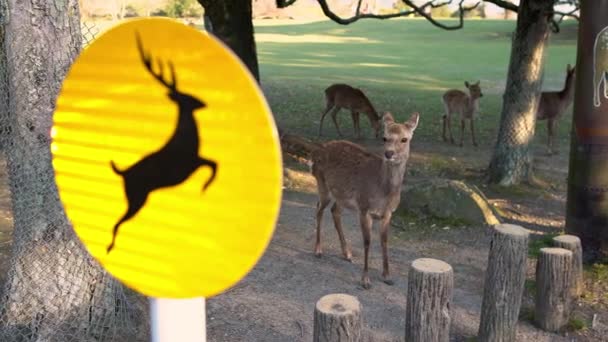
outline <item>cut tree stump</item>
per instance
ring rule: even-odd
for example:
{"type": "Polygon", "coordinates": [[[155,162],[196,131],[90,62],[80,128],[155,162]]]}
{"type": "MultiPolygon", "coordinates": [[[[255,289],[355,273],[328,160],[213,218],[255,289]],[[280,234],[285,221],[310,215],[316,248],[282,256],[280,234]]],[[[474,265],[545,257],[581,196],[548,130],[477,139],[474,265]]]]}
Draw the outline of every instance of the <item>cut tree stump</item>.
{"type": "Polygon", "coordinates": [[[321,298],[316,304],[314,314],[314,325],[313,342],[357,342],[361,340],[362,323],[361,308],[359,301],[356,297],[344,294],[330,294],[321,298]]]}
{"type": "Polygon", "coordinates": [[[405,336],[405,341],[412,342],[449,342],[449,333],[451,321],[451,315],[450,308],[452,299],[453,283],[453,268],[448,264],[439,260],[427,258],[421,258],[414,261],[411,266],[408,277],[405,336]]]}
{"type": "Polygon", "coordinates": [[[571,283],[573,252],[562,248],[541,248],[537,263],[536,274],[535,317],[536,325],[544,330],[552,332],[558,332],[568,323],[571,311],[572,295],[572,281],[571,283]]]}
{"type": "Polygon", "coordinates": [[[584,290],[582,247],[580,238],[573,235],[561,235],[553,238],[554,246],[557,247],[567,249],[573,253],[572,278],[572,290],[573,296],[577,298],[581,296],[584,290]]]}
{"type": "Polygon", "coordinates": [[[484,292],[482,304],[481,318],[478,335],[478,340],[483,342],[488,341],[515,341],[516,329],[525,283],[529,232],[520,226],[508,224],[502,224],[494,227],[490,248],[484,286],[484,292]]]}

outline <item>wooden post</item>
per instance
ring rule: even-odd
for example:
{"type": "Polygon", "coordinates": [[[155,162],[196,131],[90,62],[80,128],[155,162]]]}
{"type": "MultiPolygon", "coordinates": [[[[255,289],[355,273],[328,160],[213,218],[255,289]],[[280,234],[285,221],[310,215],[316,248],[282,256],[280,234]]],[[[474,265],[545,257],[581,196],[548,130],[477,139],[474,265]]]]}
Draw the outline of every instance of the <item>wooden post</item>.
{"type": "Polygon", "coordinates": [[[452,299],[453,281],[453,268],[448,264],[439,260],[427,258],[422,258],[414,261],[411,266],[408,277],[405,336],[405,341],[412,342],[449,342],[449,333],[451,321],[450,307],[452,299]]]}
{"type": "Polygon", "coordinates": [[[313,342],[357,342],[361,340],[362,320],[360,303],[356,297],[344,294],[331,294],[323,297],[316,303],[314,314],[314,325],[313,342]]]}
{"type": "Polygon", "coordinates": [[[542,248],[537,262],[536,277],[535,316],[536,323],[541,329],[552,332],[557,332],[568,323],[571,311],[571,304],[572,300],[571,289],[572,262],[573,256],[571,251],[561,248],[542,248]]]}
{"type": "Polygon", "coordinates": [[[557,247],[567,249],[573,253],[572,278],[572,289],[573,295],[576,299],[581,296],[584,290],[582,248],[580,238],[573,235],[561,235],[553,238],[554,246],[557,247]]]}
{"type": "Polygon", "coordinates": [[[494,227],[490,248],[484,286],[484,293],[482,303],[481,318],[478,335],[479,341],[515,341],[516,327],[525,284],[529,232],[520,226],[508,224],[501,224],[494,227]]]}

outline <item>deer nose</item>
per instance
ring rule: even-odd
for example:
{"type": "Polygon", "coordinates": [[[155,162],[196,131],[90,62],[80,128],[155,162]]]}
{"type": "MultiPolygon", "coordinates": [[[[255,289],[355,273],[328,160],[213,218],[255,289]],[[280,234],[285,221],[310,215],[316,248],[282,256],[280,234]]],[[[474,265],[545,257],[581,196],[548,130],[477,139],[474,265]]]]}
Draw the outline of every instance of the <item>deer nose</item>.
{"type": "Polygon", "coordinates": [[[385,155],[386,159],[391,159],[393,157],[394,153],[394,151],[385,151],[385,155]]]}

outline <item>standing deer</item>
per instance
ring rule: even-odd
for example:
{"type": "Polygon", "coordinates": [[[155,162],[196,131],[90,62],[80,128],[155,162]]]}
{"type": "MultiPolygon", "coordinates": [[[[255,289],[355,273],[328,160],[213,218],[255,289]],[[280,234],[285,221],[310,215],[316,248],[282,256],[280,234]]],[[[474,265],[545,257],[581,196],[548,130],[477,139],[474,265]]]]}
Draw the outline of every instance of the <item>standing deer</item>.
{"type": "Polygon", "coordinates": [[[547,120],[547,132],[548,136],[547,145],[549,154],[553,153],[553,147],[554,133],[557,126],[557,121],[565,110],[569,107],[573,100],[574,94],[574,85],[576,76],[575,69],[568,64],[564,88],[560,91],[542,92],[539,101],[539,103],[536,115],[537,120],[547,120]]]}
{"type": "Polygon", "coordinates": [[[131,218],[142,208],[151,192],[160,188],[174,186],[183,182],[196,170],[200,167],[206,166],[211,168],[212,174],[202,187],[203,192],[210,185],[215,178],[217,170],[217,162],[199,156],[199,138],[197,126],[193,111],[207,107],[204,102],[191,95],[181,92],[177,88],[177,80],[172,62],[168,62],[172,80],[166,81],[163,75],[163,67],[159,60],[159,74],[155,73],[152,66],[152,58],[144,51],[140,36],[136,34],[137,44],[142,61],[149,73],[168,90],[168,97],[178,105],[178,118],[176,127],[172,135],[162,148],[149,154],[127,169],[121,171],[112,160],[110,164],[115,173],[123,177],[125,193],[128,200],[128,207],[127,211],[114,226],[112,240],[107,249],[107,254],[113,249],[120,225],[131,218]]]}
{"type": "Polygon", "coordinates": [[[331,112],[331,116],[339,135],[342,136],[337,120],[337,113],[342,107],[351,111],[354,129],[358,139],[360,136],[359,113],[365,113],[367,116],[375,132],[375,137],[378,138],[380,127],[380,117],[370,101],[360,89],[352,87],[346,84],[334,84],[325,89],[326,104],[326,108],[321,117],[319,129],[319,136],[322,136],[322,131],[323,121],[327,113],[333,108],[331,112]]]}
{"type": "Polygon", "coordinates": [[[467,81],[463,82],[469,91],[469,95],[462,91],[456,89],[452,89],[445,92],[442,97],[442,101],[444,106],[445,112],[443,116],[443,127],[442,136],[444,141],[447,141],[446,134],[446,124],[450,135],[450,141],[453,145],[454,141],[451,128],[451,115],[457,113],[460,117],[461,126],[460,145],[462,148],[463,144],[465,125],[465,121],[469,119],[471,131],[473,146],[477,146],[474,127],[474,116],[479,110],[479,100],[483,95],[480,86],[480,81],[473,84],[471,84],[467,81]]]}
{"type": "Polygon", "coordinates": [[[319,258],[322,254],[320,238],[323,212],[333,199],[334,203],[331,210],[344,258],[351,261],[352,255],[350,247],[345,239],[341,222],[342,208],[358,211],[364,245],[364,267],[362,277],[362,284],[365,289],[370,289],[370,281],[368,275],[368,259],[373,219],[381,220],[380,233],[383,261],[383,281],[390,285],[394,284],[389,275],[387,240],[392,214],[399,204],[402,186],[410,149],[410,142],[419,120],[419,113],[413,113],[408,121],[402,124],[396,123],[389,112],[383,115],[384,127],[384,152],[382,157],[368,152],[358,145],[344,140],[326,142],[312,152],[312,173],[317,182],[319,198],[316,214],[316,238],[315,253],[319,258]]]}
{"type": "Polygon", "coordinates": [[[593,73],[594,101],[594,107],[600,107],[602,100],[601,87],[603,84],[603,98],[608,100],[608,26],[600,31],[596,37],[594,44],[594,69],[593,73]]]}

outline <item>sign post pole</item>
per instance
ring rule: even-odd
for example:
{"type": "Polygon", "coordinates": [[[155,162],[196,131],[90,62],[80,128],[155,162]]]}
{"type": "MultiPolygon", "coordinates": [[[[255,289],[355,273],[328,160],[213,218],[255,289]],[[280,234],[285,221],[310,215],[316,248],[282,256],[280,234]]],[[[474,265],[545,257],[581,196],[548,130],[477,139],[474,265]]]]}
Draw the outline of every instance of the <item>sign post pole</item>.
{"type": "Polygon", "coordinates": [[[151,329],[151,342],[171,342],[175,341],[186,342],[206,342],[206,317],[205,298],[201,297],[194,298],[180,299],[163,298],[149,297],[150,307],[151,329]]]}

